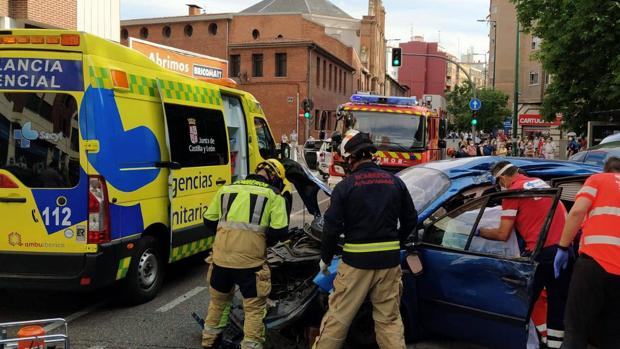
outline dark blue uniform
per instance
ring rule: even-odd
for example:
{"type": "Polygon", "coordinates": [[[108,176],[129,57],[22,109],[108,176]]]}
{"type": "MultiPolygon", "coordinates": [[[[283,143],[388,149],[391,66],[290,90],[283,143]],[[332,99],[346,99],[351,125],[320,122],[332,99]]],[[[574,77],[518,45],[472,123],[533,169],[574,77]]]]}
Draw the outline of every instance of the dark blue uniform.
{"type": "Polygon", "coordinates": [[[324,262],[329,264],[335,252],[340,235],[344,233],[343,261],[350,266],[361,269],[382,269],[394,267],[400,265],[400,247],[417,225],[417,214],[410,194],[402,180],[392,174],[381,169],[373,163],[364,163],[335,187],[331,197],[331,204],[324,217],[325,224],[322,239],[321,257],[324,262]]]}

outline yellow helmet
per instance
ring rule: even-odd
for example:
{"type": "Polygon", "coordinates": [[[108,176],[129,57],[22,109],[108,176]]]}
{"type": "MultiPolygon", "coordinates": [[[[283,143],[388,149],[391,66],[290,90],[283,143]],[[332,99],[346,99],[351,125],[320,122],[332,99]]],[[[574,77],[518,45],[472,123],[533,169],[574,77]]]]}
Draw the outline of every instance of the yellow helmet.
{"type": "MultiPolygon", "coordinates": [[[[255,172],[257,173],[261,170],[266,170],[270,176],[275,176],[280,182],[284,181],[285,177],[285,169],[281,162],[275,159],[268,159],[258,164],[255,172]]],[[[270,179],[275,179],[274,177],[270,179]]]]}

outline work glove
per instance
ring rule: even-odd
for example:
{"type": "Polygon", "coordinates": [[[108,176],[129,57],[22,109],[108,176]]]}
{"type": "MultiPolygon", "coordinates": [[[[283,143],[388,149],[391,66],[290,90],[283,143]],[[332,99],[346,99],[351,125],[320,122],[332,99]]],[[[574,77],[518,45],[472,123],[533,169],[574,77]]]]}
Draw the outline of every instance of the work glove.
{"type": "Polygon", "coordinates": [[[556,279],[558,279],[560,275],[561,270],[562,270],[566,269],[568,264],[569,258],[569,253],[568,248],[558,246],[554,260],[554,274],[556,279]]]}
{"type": "Polygon", "coordinates": [[[330,275],[329,269],[329,265],[327,264],[321,259],[319,263],[320,271],[323,274],[327,276],[330,275]]]}

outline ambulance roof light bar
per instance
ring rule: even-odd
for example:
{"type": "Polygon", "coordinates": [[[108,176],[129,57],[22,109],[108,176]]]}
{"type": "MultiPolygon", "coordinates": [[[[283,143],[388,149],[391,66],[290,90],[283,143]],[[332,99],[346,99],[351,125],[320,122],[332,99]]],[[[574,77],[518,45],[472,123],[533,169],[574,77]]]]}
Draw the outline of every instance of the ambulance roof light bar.
{"type": "Polygon", "coordinates": [[[380,104],[398,106],[414,106],[418,105],[417,98],[415,97],[401,97],[385,96],[373,95],[355,94],[351,96],[350,101],[354,103],[365,104],[380,104]]]}

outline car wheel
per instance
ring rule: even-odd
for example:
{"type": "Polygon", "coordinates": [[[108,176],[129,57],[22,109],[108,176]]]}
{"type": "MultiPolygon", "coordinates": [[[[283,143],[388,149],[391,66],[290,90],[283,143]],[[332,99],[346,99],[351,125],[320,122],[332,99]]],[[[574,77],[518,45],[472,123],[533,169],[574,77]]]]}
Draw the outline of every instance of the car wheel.
{"type": "Polygon", "coordinates": [[[164,263],[163,254],[159,245],[158,247],[157,240],[152,236],[143,236],[138,242],[136,252],[132,258],[132,260],[126,278],[123,283],[123,290],[124,298],[123,300],[131,304],[139,304],[147,302],[153,299],[157,294],[162,286],[164,274],[164,263]]]}

